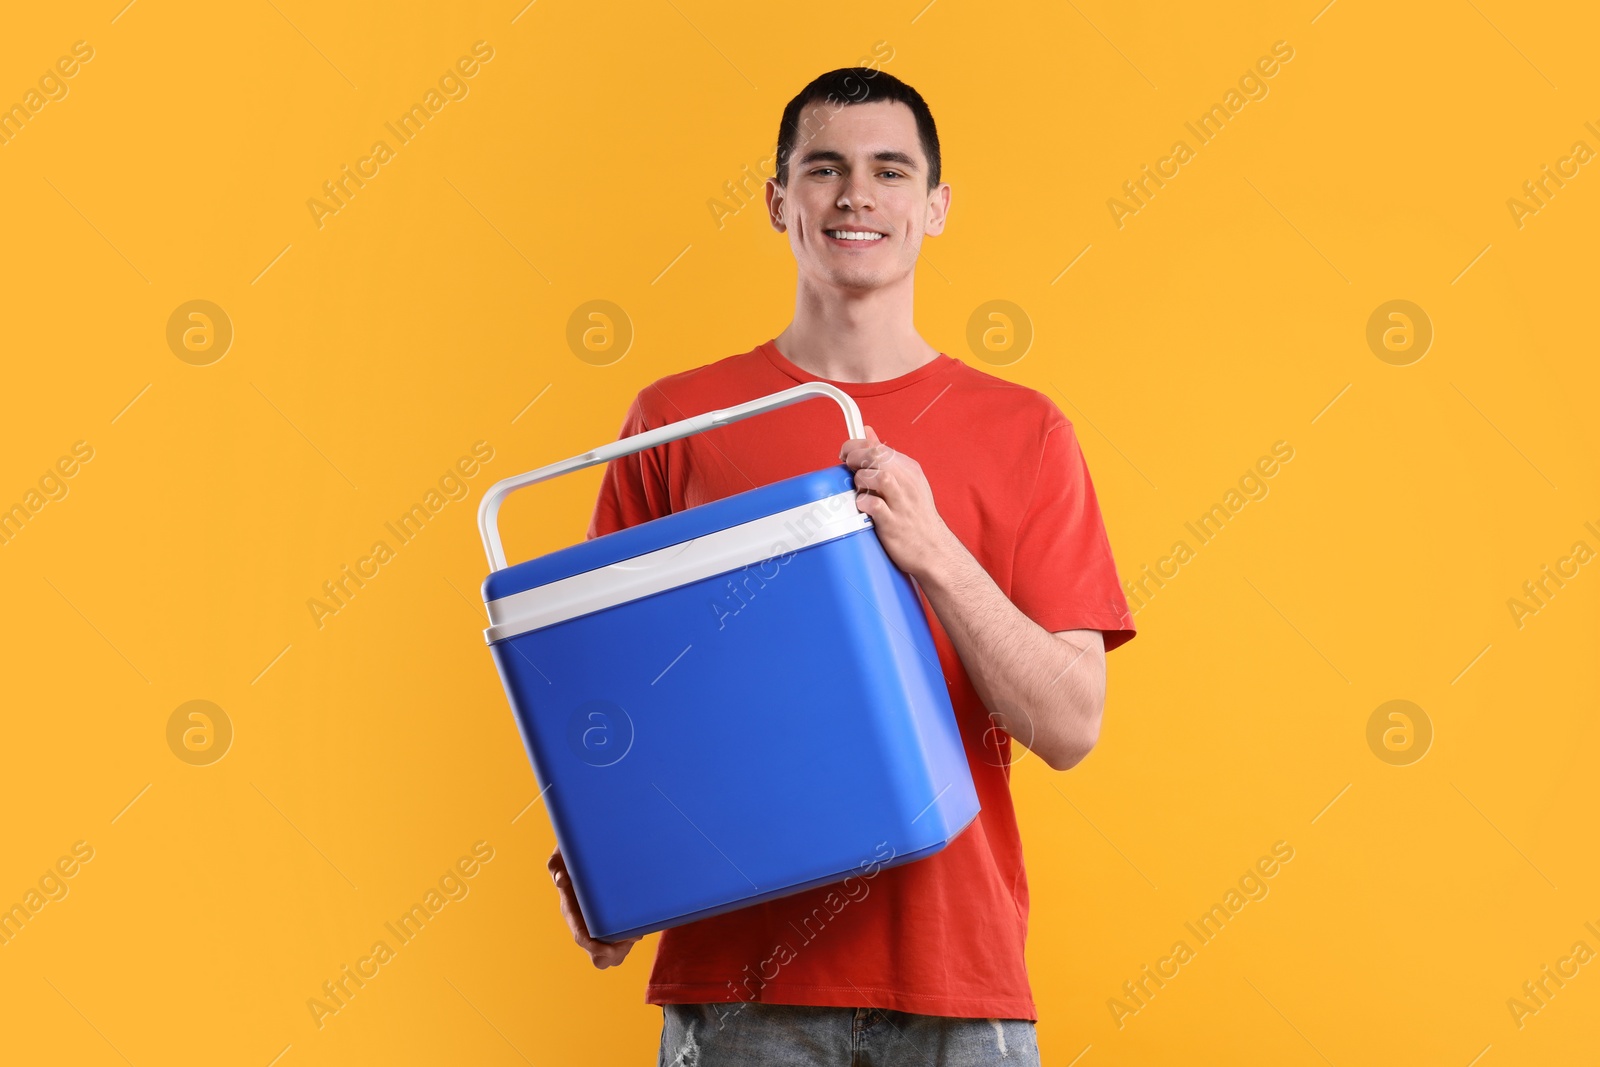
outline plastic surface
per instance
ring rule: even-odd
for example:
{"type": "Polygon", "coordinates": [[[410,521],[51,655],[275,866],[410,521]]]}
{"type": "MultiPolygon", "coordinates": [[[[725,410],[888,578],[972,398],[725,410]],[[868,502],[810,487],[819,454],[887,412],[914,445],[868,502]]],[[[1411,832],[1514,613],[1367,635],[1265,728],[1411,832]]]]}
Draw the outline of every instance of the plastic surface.
{"type": "MultiPolygon", "coordinates": [[[[866,865],[892,866],[937,853],[980,811],[961,737],[919,595],[869,527],[756,564],[495,642],[489,646],[513,708],[589,930],[598,940],[619,940],[862,874],[866,865]]],[[[842,468],[827,468],[595,539],[490,577],[484,590],[499,595],[666,544],[802,498],[836,492],[842,468]]]]}

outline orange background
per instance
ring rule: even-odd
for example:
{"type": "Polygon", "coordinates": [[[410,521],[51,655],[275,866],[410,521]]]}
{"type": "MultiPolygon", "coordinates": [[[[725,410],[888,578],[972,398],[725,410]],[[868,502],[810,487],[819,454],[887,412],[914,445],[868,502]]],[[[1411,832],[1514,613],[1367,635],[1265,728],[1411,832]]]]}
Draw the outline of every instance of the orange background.
{"type": "MultiPolygon", "coordinates": [[[[1124,578],[1164,565],[1170,577],[1138,609],[1139,639],[1113,655],[1101,746],[1066,775],[1024,758],[1014,778],[1034,898],[1029,957],[1047,1063],[1536,1064],[1571,1062],[1600,1038],[1600,967],[1584,965],[1537,1012],[1515,1017],[1507,1002],[1600,928],[1593,777],[1600,578],[1570,553],[1600,549],[1592,311],[1600,181],[1588,162],[1532,215],[1507,205],[1600,126],[1593,11],[1583,5],[1246,3],[1206,12],[1086,2],[1005,6],[918,0],[838,13],[685,0],[628,4],[317,5],[288,0],[222,6],[113,0],[11,11],[0,39],[0,104],[21,103],[79,40],[93,50],[0,145],[0,194],[6,199],[0,507],[25,507],[0,549],[7,668],[0,905],[55,891],[0,950],[0,1060],[87,1063],[643,1063],[654,1057],[661,1015],[642,1001],[653,937],[621,969],[597,973],[568,939],[543,867],[552,834],[483,640],[476,503],[490,482],[611,440],[630,396],[659,376],[744,350],[780,331],[792,307],[793,260],[759,210],[709,206],[770,153],[782,104],[817,72],[873,57],[928,98],[942,132],[953,214],[918,269],[918,327],[941,350],[1050,394],[1079,429],[1124,578]],[[429,926],[320,1029],[306,1004],[480,841],[493,852],[429,926]],[[1294,858],[1136,1014],[1107,1006],[1281,840],[1294,858]],[[480,441],[493,453],[338,613],[315,620],[307,606],[480,441]],[[493,53],[335,214],[307,207],[481,40],[493,53]],[[1208,545],[1186,531],[1282,440],[1294,453],[1208,545]],[[1186,130],[1282,40],[1294,52],[1208,144],[1186,130]],[[1182,139],[1194,155],[1120,228],[1107,202],[1182,139]],[[616,304],[627,349],[569,345],[568,319],[592,299],[616,304]],[[999,299],[1028,348],[970,346],[974,312],[999,299]],[[1521,619],[1508,604],[1549,565],[1571,576],[1521,619]],[[175,310],[208,300],[216,335],[167,338],[175,310]],[[221,711],[187,749],[179,707],[198,699],[221,711]],[[1370,719],[1391,700],[1410,701],[1407,725],[1370,719]],[[1415,305],[1400,319],[1368,323],[1391,300],[1415,305]]],[[[594,469],[523,494],[504,513],[513,559],[580,540],[600,474],[594,469]]]]}

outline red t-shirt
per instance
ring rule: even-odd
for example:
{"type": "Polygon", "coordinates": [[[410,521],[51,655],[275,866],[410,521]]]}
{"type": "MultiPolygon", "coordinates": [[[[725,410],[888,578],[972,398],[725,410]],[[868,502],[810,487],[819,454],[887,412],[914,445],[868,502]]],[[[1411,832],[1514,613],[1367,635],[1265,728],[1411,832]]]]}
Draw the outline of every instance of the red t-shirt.
{"type": "MultiPolygon", "coordinates": [[[[646,1003],[745,1002],[879,1008],[953,1017],[1037,1019],[1023,957],[1029,902],[1020,838],[1009,788],[1011,741],[993,726],[947,634],[923,598],[981,805],[981,814],[948,847],[931,857],[879,871],[849,898],[826,886],[664,930],[646,992],[646,1003]],[[813,917],[818,908],[832,919],[820,929],[813,917]]],[[[1101,629],[1109,651],[1135,636],[1134,622],[1122,592],[1090,475],[1071,424],[1048,397],[942,355],[895,379],[868,383],[831,382],[852,396],[882,441],[920,462],[941,517],[1019,610],[1048,631],[1101,629]]],[[[818,397],[613,461],[608,466],[587,536],[594,537],[840,462],[838,451],[848,434],[838,405],[818,397]]],[[[821,379],[792,364],[769,341],[747,353],[662,378],[639,393],[625,414],[620,437],[821,379]]]]}

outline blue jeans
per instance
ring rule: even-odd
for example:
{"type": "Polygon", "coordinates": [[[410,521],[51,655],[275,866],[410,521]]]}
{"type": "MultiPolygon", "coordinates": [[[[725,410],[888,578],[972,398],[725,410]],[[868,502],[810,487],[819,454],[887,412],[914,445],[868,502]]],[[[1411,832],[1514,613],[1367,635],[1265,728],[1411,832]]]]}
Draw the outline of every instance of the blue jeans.
{"type": "Polygon", "coordinates": [[[992,1064],[1020,1067],[1037,1067],[1040,1063],[1034,1023],[1030,1020],[954,1018],[871,1008],[820,1007],[747,1003],[663,1005],[663,1028],[657,1067],[973,1067],[992,1064]]]}

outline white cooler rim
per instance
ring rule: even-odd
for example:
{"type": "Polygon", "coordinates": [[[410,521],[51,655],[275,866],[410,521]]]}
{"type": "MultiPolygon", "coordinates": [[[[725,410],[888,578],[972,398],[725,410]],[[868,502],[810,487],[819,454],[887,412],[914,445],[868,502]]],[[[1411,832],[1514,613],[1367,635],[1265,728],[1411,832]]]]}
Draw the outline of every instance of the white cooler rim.
{"type": "Polygon", "coordinates": [[[491,625],[483,632],[489,644],[554,624],[786,554],[872,527],[871,517],[855,508],[856,489],[850,489],[702,536],[486,602],[491,625]]]}

